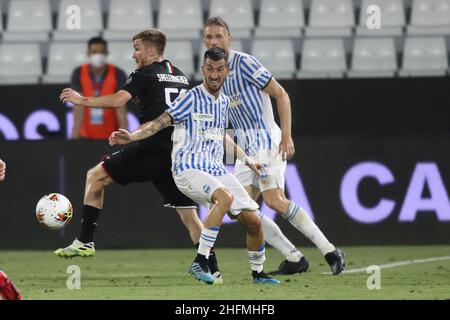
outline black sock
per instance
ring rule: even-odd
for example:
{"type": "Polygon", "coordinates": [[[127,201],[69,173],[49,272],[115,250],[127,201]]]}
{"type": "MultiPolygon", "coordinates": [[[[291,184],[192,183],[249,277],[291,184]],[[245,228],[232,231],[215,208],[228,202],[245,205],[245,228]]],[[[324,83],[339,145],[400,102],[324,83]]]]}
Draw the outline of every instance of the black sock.
{"type": "Polygon", "coordinates": [[[259,272],[255,271],[252,270],[252,276],[255,278],[265,277],[266,278],[271,278],[271,277],[267,275],[264,271],[259,272]]]}
{"type": "Polygon", "coordinates": [[[220,272],[218,266],[217,258],[215,254],[215,252],[212,247],[210,252],[208,264],[210,269],[211,274],[213,274],[216,272],[220,272]]]}
{"type": "Polygon", "coordinates": [[[96,222],[98,218],[100,213],[100,209],[88,205],[84,205],[82,214],[81,231],[78,240],[84,243],[92,242],[94,234],[97,224],[96,222]]]}
{"type": "Polygon", "coordinates": [[[194,261],[199,263],[199,264],[204,271],[209,271],[208,260],[204,255],[197,253],[197,255],[194,261]]]}
{"type": "Polygon", "coordinates": [[[260,273],[256,271],[252,270],[252,276],[255,278],[257,278],[261,276],[262,272],[260,273]]]}

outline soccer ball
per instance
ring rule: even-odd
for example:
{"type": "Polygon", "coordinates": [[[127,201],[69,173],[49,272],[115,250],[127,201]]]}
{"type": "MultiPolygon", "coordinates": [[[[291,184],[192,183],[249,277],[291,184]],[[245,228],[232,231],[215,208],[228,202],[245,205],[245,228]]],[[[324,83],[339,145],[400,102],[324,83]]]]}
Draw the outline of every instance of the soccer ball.
{"type": "Polygon", "coordinates": [[[64,196],[60,194],[56,193],[51,193],[42,197],[37,204],[36,209],[36,215],[39,222],[44,226],[49,229],[54,230],[60,229],[69,223],[72,217],[73,211],[72,205],[68,199],[64,196]]]}

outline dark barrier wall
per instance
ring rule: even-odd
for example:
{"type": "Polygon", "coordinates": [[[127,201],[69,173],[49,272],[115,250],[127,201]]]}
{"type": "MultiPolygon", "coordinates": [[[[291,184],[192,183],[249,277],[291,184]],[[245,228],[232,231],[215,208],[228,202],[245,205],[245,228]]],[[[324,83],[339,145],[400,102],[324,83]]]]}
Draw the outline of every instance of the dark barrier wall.
{"type": "MultiPolygon", "coordinates": [[[[374,137],[436,135],[450,135],[448,120],[450,116],[450,78],[440,78],[392,79],[286,81],[282,82],[290,96],[293,108],[293,127],[294,135],[345,135],[350,136],[361,135],[374,137]]],[[[0,110],[0,140],[11,139],[31,139],[64,137],[68,131],[71,109],[64,106],[57,99],[63,86],[0,86],[1,105],[0,110]]],[[[131,117],[131,127],[134,128],[136,119],[131,117]]],[[[137,110],[131,105],[131,114],[137,110]]]]}
{"type": "MultiPolygon", "coordinates": [[[[297,154],[286,171],[286,187],[289,196],[308,210],[331,241],[341,245],[394,244],[450,244],[450,204],[448,196],[450,185],[450,155],[448,151],[450,139],[382,139],[358,138],[350,139],[327,137],[297,139],[297,154]]],[[[81,204],[86,170],[95,164],[104,152],[110,149],[104,142],[68,141],[7,142],[0,147],[8,164],[7,182],[0,184],[0,243],[2,248],[54,248],[69,243],[77,234],[80,223],[81,204]],[[48,192],[59,192],[67,195],[74,205],[74,219],[64,231],[49,231],[40,226],[34,215],[35,206],[40,197],[48,192]]],[[[191,247],[190,240],[175,211],[161,207],[161,198],[151,184],[137,184],[126,187],[114,186],[107,191],[104,210],[101,216],[97,243],[101,247],[191,247]]],[[[218,246],[244,246],[245,240],[243,229],[239,224],[228,224],[221,229],[218,246]]],[[[275,218],[288,237],[297,245],[311,245],[308,241],[283,219],[275,218]]],[[[262,208],[269,215],[273,214],[262,208]]]]}
{"type": "MultiPolygon", "coordinates": [[[[286,173],[286,187],[289,196],[310,211],[319,225],[332,242],[344,245],[387,244],[417,244],[450,243],[450,205],[449,201],[450,175],[450,111],[449,78],[412,79],[330,80],[288,81],[282,83],[290,94],[293,107],[293,134],[297,152],[286,173]]],[[[71,112],[57,100],[62,86],[0,86],[0,157],[8,162],[8,180],[0,186],[0,248],[54,248],[71,242],[79,229],[81,207],[86,170],[98,162],[102,155],[110,150],[106,142],[69,141],[65,139],[71,112]],[[75,212],[73,222],[63,231],[49,231],[42,228],[34,217],[35,206],[40,197],[49,192],[58,192],[67,195],[74,205],[75,212]],[[39,141],[22,141],[43,138],[47,138],[39,141]]],[[[125,187],[113,186],[107,191],[104,211],[101,217],[97,244],[102,247],[191,247],[189,237],[174,210],[161,208],[161,198],[150,183],[125,187]]],[[[226,246],[244,246],[245,238],[242,228],[235,224],[228,224],[222,228],[218,244],[226,246]]],[[[297,245],[310,245],[308,241],[283,219],[276,218],[286,235],[297,245]]],[[[274,215],[263,207],[268,216],[274,215]]]]}

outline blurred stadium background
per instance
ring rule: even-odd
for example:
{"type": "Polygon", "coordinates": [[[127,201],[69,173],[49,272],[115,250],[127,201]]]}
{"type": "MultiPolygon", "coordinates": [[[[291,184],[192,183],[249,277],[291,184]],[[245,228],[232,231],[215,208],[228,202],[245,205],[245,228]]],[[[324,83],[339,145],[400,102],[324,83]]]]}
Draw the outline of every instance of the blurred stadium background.
{"type": "MultiPolygon", "coordinates": [[[[110,150],[105,141],[71,141],[67,139],[72,125],[72,110],[58,102],[59,91],[68,85],[72,69],[86,61],[86,40],[99,34],[109,41],[110,60],[128,73],[133,70],[131,36],[147,27],[158,27],[168,35],[168,42],[165,56],[188,75],[194,85],[201,79],[200,61],[203,50],[200,28],[209,16],[220,15],[229,23],[233,37],[232,48],[254,54],[280,81],[290,95],[293,108],[293,136],[297,151],[288,168],[286,189],[289,196],[310,210],[318,224],[331,241],[339,246],[384,245],[446,245],[437,251],[448,255],[450,240],[450,124],[449,66],[450,32],[450,0],[126,0],[0,0],[0,156],[8,164],[8,179],[0,187],[0,249],[55,249],[71,242],[78,231],[86,170],[98,162],[102,155],[110,150]],[[56,232],[45,231],[34,218],[35,206],[40,197],[50,191],[66,194],[74,206],[74,219],[67,228],[56,232]],[[74,4],[81,8],[81,30],[66,30],[67,7],[74,4]],[[381,9],[381,30],[369,30],[366,25],[369,5],[378,5],[381,9]]],[[[97,248],[192,248],[189,237],[174,210],[161,208],[161,198],[151,184],[122,187],[114,186],[107,190],[104,209],[96,239],[97,248]]],[[[245,239],[241,226],[231,223],[224,226],[218,241],[218,247],[244,247],[245,239]]],[[[282,219],[276,218],[282,230],[299,247],[312,245],[282,219]]],[[[137,127],[136,108],[130,105],[129,120],[131,130],[137,127]]],[[[265,214],[275,216],[264,205],[265,214]]]]}

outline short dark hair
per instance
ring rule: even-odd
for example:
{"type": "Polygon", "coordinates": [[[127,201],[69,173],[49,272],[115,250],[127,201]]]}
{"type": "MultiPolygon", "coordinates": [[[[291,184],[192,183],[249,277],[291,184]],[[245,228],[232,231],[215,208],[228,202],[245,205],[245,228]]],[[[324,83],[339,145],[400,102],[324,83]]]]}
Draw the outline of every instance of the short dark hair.
{"type": "Polygon", "coordinates": [[[215,16],[214,17],[210,17],[206,22],[204,26],[204,28],[215,25],[216,26],[220,26],[226,29],[229,35],[231,33],[228,25],[221,17],[215,16]]]}
{"type": "Polygon", "coordinates": [[[108,47],[107,42],[107,41],[101,37],[92,37],[88,42],[88,49],[90,49],[91,45],[96,44],[103,44],[107,50],[108,47]]]}
{"type": "Polygon", "coordinates": [[[155,29],[147,29],[135,35],[132,39],[132,41],[139,39],[143,41],[147,42],[156,49],[157,53],[161,55],[163,54],[166,46],[166,37],[164,33],[159,30],[155,29]]]}
{"type": "Polygon", "coordinates": [[[210,59],[214,61],[219,61],[223,59],[224,59],[227,64],[228,62],[228,53],[223,49],[219,47],[214,47],[212,48],[207,50],[204,54],[204,62],[206,59],[210,59]]]}

